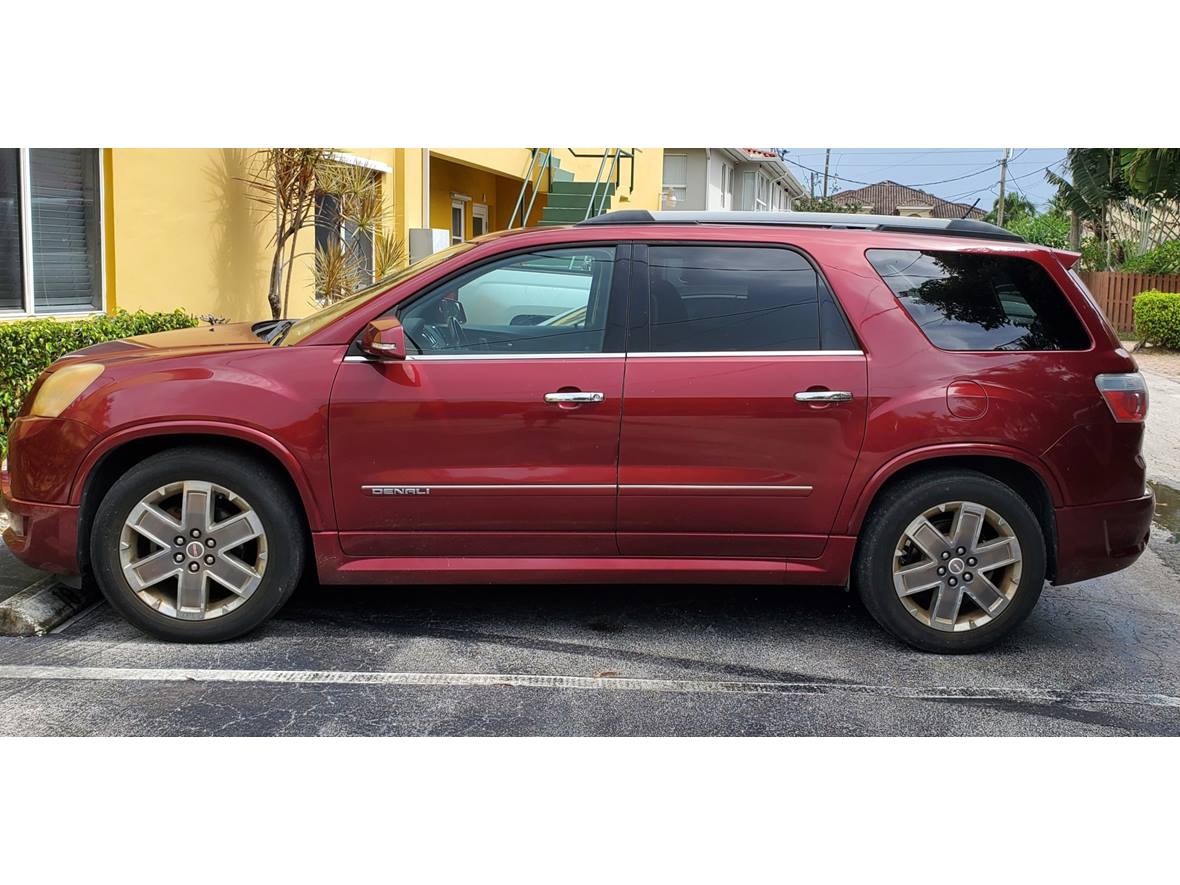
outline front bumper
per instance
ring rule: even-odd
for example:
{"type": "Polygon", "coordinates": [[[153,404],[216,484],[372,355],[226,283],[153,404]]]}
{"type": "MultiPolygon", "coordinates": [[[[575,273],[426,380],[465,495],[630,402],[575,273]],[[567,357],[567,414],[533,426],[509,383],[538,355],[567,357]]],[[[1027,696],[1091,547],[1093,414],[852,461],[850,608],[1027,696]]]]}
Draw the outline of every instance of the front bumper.
{"type": "Polygon", "coordinates": [[[10,525],[3,533],[3,542],[15,556],[31,567],[58,574],[74,575],[79,573],[77,553],[79,508],[75,506],[23,501],[12,497],[8,471],[4,471],[0,476],[0,504],[10,515],[10,525]]]}
{"type": "Polygon", "coordinates": [[[1147,546],[1155,503],[1154,494],[1148,490],[1141,498],[1106,503],[1056,509],[1057,549],[1057,566],[1054,584],[1066,584],[1097,577],[1126,568],[1135,562],[1147,546]]]}

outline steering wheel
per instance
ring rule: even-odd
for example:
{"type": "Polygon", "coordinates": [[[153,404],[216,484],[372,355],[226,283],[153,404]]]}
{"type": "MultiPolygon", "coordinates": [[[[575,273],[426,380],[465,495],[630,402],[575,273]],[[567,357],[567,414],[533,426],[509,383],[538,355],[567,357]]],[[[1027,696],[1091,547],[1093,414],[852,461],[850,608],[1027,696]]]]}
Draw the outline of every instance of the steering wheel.
{"type": "Polygon", "coordinates": [[[465,330],[458,317],[453,315],[448,320],[445,328],[449,346],[455,349],[465,348],[468,342],[465,330]]]}

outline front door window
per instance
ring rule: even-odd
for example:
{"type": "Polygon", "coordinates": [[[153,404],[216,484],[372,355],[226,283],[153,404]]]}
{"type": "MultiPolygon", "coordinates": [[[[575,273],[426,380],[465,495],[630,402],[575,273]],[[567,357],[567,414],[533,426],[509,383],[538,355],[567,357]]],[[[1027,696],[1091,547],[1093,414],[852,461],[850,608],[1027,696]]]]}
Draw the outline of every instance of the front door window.
{"type": "Polygon", "coordinates": [[[615,262],[615,247],[607,246],[529,252],[499,260],[458,277],[417,299],[398,313],[409,340],[422,355],[487,353],[513,354],[602,352],[615,262]]]}

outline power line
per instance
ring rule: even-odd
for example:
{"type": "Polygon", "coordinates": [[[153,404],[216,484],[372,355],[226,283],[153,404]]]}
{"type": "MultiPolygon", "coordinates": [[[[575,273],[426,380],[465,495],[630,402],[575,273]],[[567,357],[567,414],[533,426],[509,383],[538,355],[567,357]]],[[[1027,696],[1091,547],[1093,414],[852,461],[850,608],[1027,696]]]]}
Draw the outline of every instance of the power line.
{"type": "MultiPolygon", "coordinates": [[[[903,186],[914,188],[918,188],[957,181],[976,176],[999,166],[998,161],[970,173],[963,175],[941,180],[904,185],[903,186]]],[[[870,185],[878,183],[848,178],[834,173],[829,173],[829,177],[834,179],[852,184],[865,185],[870,185]]],[[[789,158],[785,157],[786,162],[790,163],[809,172],[824,173],[789,158]]]]}

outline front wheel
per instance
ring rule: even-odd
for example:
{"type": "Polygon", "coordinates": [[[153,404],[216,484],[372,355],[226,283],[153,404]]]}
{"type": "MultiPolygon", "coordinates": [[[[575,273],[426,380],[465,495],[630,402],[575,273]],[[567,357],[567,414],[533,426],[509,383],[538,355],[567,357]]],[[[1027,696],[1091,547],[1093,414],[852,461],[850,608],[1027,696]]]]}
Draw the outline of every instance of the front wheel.
{"type": "Polygon", "coordinates": [[[135,626],[160,639],[187,642],[213,642],[232,638],[252,630],[276,613],[292,594],[302,572],[304,555],[303,529],[296,516],[298,505],[281,479],[263,465],[231,453],[199,448],[169,450],[142,461],[113,484],[98,508],[91,537],[91,556],[96,580],[110,604],[135,626]]]}
{"type": "Polygon", "coordinates": [[[938,472],[908,480],[890,490],[874,508],[860,542],[855,570],[856,587],[867,609],[883,628],[919,650],[944,653],[964,653],[982,650],[994,644],[1028,616],[1039,597],[1045,578],[1045,544],[1041,527],[1027,503],[1009,487],[979,472],[938,472]]]}

